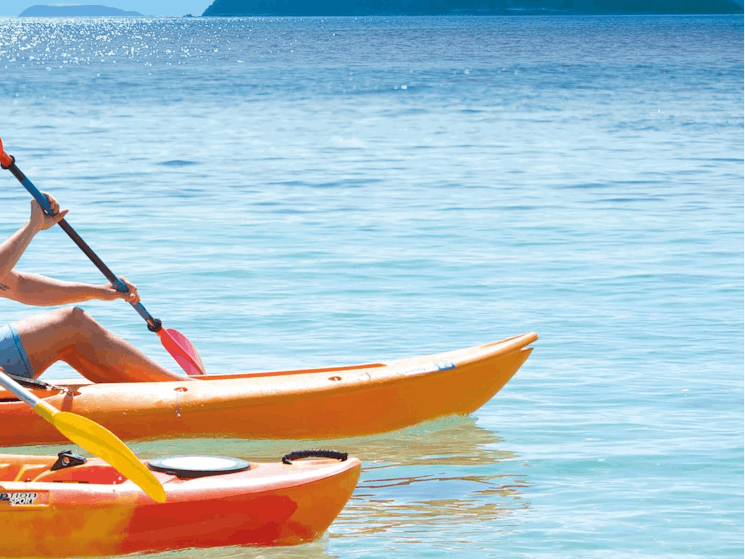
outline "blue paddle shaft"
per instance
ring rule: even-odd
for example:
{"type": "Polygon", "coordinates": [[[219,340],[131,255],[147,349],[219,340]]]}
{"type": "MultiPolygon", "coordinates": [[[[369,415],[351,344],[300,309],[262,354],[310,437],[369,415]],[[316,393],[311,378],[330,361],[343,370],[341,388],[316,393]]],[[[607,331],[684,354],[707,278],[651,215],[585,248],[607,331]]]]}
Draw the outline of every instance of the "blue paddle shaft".
{"type": "MultiPolygon", "coordinates": [[[[126,285],[117,277],[113,273],[87,244],[63,218],[58,224],[89,258],[119,292],[124,293],[128,293],[129,291],[126,285]]],[[[52,210],[48,200],[18,168],[13,161],[9,168],[14,175],[34,198],[40,205],[46,214],[51,217],[55,215],[52,210]]],[[[151,330],[157,332],[160,328],[160,321],[152,317],[141,303],[130,303],[133,307],[148,324],[151,330]]]]}

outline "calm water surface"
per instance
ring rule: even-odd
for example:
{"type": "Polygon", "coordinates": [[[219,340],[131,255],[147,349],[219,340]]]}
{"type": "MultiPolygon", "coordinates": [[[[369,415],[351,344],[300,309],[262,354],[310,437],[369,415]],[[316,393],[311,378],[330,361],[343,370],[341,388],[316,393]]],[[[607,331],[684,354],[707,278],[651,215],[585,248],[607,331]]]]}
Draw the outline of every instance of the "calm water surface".
{"type": "MultiPolygon", "coordinates": [[[[501,393],[471,417],[445,420],[378,437],[333,441],[174,441],[133,443],[141,457],[200,451],[273,461],[289,450],[321,444],[352,452],[363,460],[364,472],[355,495],[321,542],[287,550],[228,548],[153,555],[173,558],[394,557],[629,557],[668,558],[743,557],[743,17],[462,18],[30,19],[0,18],[0,135],[30,180],[72,209],[68,219],[113,270],[137,283],[148,310],[192,339],[211,373],[348,364],[449,350],[534,331],[541,335],[532,357],[501,393]]],[[[82,281],[101,282],[97,271],[59,229],[39,235],[18,268],[82,281]]],[[[177,367],[135,313],[125,304],[84,304],[96,318],[168,367],[177,367]]],[[[26,218],[29,197],[8,173],[0,181],[0,235],[10,235],[26,218]]],[[[35,310],[1,299],[2,322],[16,320],[35,310]]],[[[45,375],[53,380],[74,374],[60,364],[45,375]]],[[[56,454],[59,446],[8,450],[56,454]]]]}

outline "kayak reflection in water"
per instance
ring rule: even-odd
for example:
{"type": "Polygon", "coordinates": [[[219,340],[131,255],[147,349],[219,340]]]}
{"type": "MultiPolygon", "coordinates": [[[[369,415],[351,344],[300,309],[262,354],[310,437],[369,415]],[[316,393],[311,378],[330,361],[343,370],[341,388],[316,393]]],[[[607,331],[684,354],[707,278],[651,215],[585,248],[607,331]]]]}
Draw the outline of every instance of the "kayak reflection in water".
{"type": "MultiPolygon", "coordinates": [[[[0,328],[0,366],[12,375],[35,379],[56,361],[64,361],[89,380],[96,382],[112,382],[192,380],[185,375],[174,373],[162,367],[133,346],[103,327],[79,307],[69,307],[29,317],[0,328]]],[[[62,281],[40,275],[15,271],[14,267],[36,234],[53,226],[66,216],[68,209],[60,211],[58,202],[48,194],[44,193],[51,205],[53,217],[48,216],[35,200],[31,200],[31,215],[29,221],[0,245],[0,296],[25,304],[37,306],[51,306],[75,303],[96,299],[110,301],[121,299],[134,304],[138,303],[140,298],[134,285],[121,278],[129,290],[127,294],[117,291],[111,284],[95,285],[62,281]]]]}

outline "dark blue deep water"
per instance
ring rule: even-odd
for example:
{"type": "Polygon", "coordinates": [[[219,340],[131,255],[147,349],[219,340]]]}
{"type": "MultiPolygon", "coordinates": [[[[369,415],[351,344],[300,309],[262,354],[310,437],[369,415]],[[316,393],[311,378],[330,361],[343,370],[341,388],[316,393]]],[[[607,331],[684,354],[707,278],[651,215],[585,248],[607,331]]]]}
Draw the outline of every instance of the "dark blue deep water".
{"type": "MultiPolygon", "coordinates": [[[[162,557],[363,558],[741,558],[743,554],[743,17],[595,17],[59,19],[0,18],[0,136],[29,178],[72,210],[67,219],[114,270],[137,283],[148,310],[192,339],[211,373],[356,363],[444,351],[533,331],[541,335],[532,356],[507,387],[477,413],[379,437],[318,443],[355,453],[364,461],[363,477],[352,501],[320,542],[294,549],[222,549],[166,554],[162,557]]],[[[100,282],[99,274],[59,230],[39,235],[17,268],[81,281],[100,282]]],[[[142,457],[196,451],[270,460],[310,442],[197,441],[133,443],[142,457]]],[[[84,304],[97,319],[169,367],[177,367],[127,304],[84,304]]],[[[0,235],[7,236],[26,219],[29,198],[9,173],[0,177],[0,235]]],[[[0,298],[0,320],[11,321],[38,311],[0,298]]],[[[45,375],[53,380],[75,374],[60,364],[45,375]]],[[[55,453],[62,447],[33,447],[32,452],[55,453]]]]}

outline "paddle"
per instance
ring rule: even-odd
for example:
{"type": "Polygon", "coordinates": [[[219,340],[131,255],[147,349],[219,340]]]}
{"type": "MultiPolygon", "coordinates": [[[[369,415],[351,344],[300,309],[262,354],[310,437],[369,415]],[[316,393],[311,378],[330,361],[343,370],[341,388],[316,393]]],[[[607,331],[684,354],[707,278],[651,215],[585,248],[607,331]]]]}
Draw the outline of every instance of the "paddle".
{"type": "MultiPolygon", "coordinates": [[[[130,303],[146,322],[148,329],[158,335],[164,347],[188,375],[205,375],[205,369],[201,359],[194,345],[182,334],[174,329],[164,329],[160,320],[152,317],[141,303],[130,303]]],[[[123,293],[127,293],[129,288],[117,277],[113,273],[67,222],[63,218],[58,224],[106,277],[117,290],[123,293]]],[[[0,165],[4,169],[8,169],[37,201],[48,216],[54,215],[47,199],[16,166],[14,158],[5,152],[0,138],[0,165]]]]}
{"type": "Polygon", "coordinates": [[[166,501],[166,494],[160,482],[122,441],[112,433],[102,426],[82,416],[73,413],[59,411],[48,403],[40,399],[7,376],[0,367],[0,384],[34,409],[36,413],[49,422],[71,441],[107,462],[124,476],[136,484],[155,501],[162,503],[166,501]]]}

